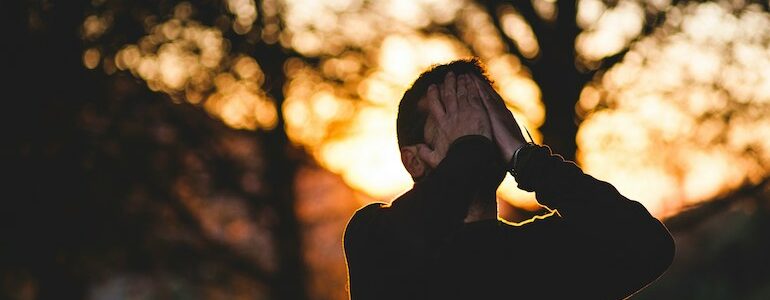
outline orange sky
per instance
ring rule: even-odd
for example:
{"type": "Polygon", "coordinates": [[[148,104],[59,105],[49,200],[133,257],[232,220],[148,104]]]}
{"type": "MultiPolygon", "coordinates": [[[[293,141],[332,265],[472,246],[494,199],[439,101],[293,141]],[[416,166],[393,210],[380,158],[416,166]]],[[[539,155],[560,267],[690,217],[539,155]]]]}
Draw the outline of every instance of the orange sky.
{"type": "MultiPolygon", "coordinates": [[[[642,29],[645,9],[665,9],[661,7],[645,8],[635,1],[621,1],[611,10],[598,0],[580,0],[577,22],[583,29],[576,42],[580,62],[597,61],[631,46],[623,61],[585,87],[576,109],[583,121],[577,134],[578,162],[588,174],[613,183],[624,195],[641,202],[657,216],[671,215],[687,205],[701,201],[766,176],[770,154],[770,126],[765,107],[770,98],[770,50],[762,43],[770,38],[770,33],[753,29],[770,27],[770,16],[748,7],[735,16],[726,5],[707,3],[669,9],[667,23],[653,35],[636,40],[642,29]]],[[[285,65],[287,78],[283,108],[287,133],[293,142],[304,147],[324,167],[341,176],[347,184],[380,200],[389,200],[410,187],[411,181],[400,162],[395,136],[395,119],[398,100],[418,74],[431,65],[473,55],[479,56],[514,115],[540,140],[539,128],[545,115],[539,88],[517,58],[507,52],[491,18],[499,17],[502,31],[526,57],[535,57],[540,49],[532,30],[513,7],[502,7],[498,16],[491,16],[471,1],[407,0],[383,0],[365,4],[360,0],[283,0],[281,13],[268,5],[260,17],[252,0],[229,0],[227,7],[233,17],[233,31],[247,33],[256,19],[282,17],[286,28],[278,33],[276,27],[265,26],[262,37],[320,61],[317,68],[292,58],[285,65]],[[430,24],[456,24],[460,34],[424,33],[421,29],[430,24]]],[[[252,130],[271,130],[277,122],[277,106],[261,87],[266,76],[253,58],[229,51],[221,30],[191,20],[191,5],[180,3],[172,17],[155,25],[146,36],[132,44],[126,44],[109,62],[119,70],[125,70],[146,81],[151,89],[171,94],[174,99],[200,105],[231,127],[252,130]]],[[[498,197],[520,207],[537,208],[533,195],[517,189],[510,175],[499,189],[498,197]]],[[[108,20],[94,14],[83,21],[83,38],[101,35],[109,25],[108,20]]],[[[92,47],[83,53],[83,66],[93,69],[105,64],[99,49],[92,47]]],[[[553,2],[542,0],[535,5],[543,18],[555,17],[553,2]]]]}

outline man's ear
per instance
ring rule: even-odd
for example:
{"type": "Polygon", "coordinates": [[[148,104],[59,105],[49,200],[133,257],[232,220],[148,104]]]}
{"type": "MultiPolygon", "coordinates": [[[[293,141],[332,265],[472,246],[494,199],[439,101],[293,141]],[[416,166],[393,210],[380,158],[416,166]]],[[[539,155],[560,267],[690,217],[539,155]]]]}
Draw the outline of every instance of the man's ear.
{"type": "Polygon", "coordinates": [[[418,150],[416,146],[406,146],[401,148],[400,147],[401,159],[403,164],[410,175],[414,178],[419,178],[423,176],[426,172],[427,166],[418,155],[418,150]]]}

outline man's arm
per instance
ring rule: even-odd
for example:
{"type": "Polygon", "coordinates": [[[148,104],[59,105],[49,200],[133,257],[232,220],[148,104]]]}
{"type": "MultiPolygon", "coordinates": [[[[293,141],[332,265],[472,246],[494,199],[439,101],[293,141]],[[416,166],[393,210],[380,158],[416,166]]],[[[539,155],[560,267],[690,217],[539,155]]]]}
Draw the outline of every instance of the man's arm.
{"type": "Polygon", "coordinates": [[[382,213],[387,217],[381,229],[406,243],[411,245],[427,243],[421,246],[432,247],[445,241],[462,225],[470,203],[487,186],[493,184],[503,171],[499,161],[496,147],[492,141],[486,137],[477,135],[470,135],[459,138],[452,144],[445,159],[423,180],[416,183],[413,189],[404,196],[394,201],[390,207],[384,207],[382,213]]]}
{"type": "Polygon", "coordinates": [[[465,74],[456,76],[450,72],[441,87],[434,85],[428,88],[426,96],[423,100],[430,120],[436,123],[435,130],[425,130],[426,139],[433,145],[418,145],[418,153],[421,159],[434,169],[417,182],[411,191],[394,201],[391,206],[381,206],[377,215],[381,220],[370,224],[371,229],[384,234],[412,252],[423,247],[433,246],[436,242],[445,240],[462,222],[467,213],[469,203],[484,186],[484,183],[495,182],[495,174],[503,174],[496,145],[491,141],[489,119],[482,103],[479,92],[470,76],[465,74]]]}
{"type": "MultiPolygon", "coordinates": [[[[489,184],[494,184],[496,177],[504,173],[497,148],[488,135],[488,121],[477,90],[471,89],[472,81],[460,75],[455,86],[454,76],[450,73],[441,93],[443,104],[439,101],[436,86],[429,90],[427,99],[431,115],[438,123],[438,135],[429,139],[435,141],[430,150],[422,144],[422,156],[435,168],[408,192],[397,199],[390,205],[379,203],[371,204],[357,211],[346,227],[344,243],[348,264],[352,296],[366,298],[387,288],[376,280],[378,266],[370,264],[382,264],[382,256],[397,257],[398,263],[409,268],[401,276],[419,277],[421,266],[429,264],[440,255],[439,249],[463,223],[469,204],[475,196],[489,184]]],[[[388,265],[387,268],[399,268],[399,265],[388,265]]]]}
{"type": "Polygon", "coordinates": [[[651,215],[642,205],[623,196],[610,184],[583,173],[574,163],[564,160],[561,156],[553,155],[548,146],[532,146],[523,147],[518,155],[516,179],[521,189],[535,192],[538,202],[558,211],[557,215],[528,224],[536,231],[543,233],[548,241],[542,246],[556,248],[547,250],[553,255],[553,262],[557,264],[561,275],[554,277],[554,285],[569,286],[576,296],[589,296],[594,299],[619,299],[631,295],[659,277],[671,264],[675,250],[674,241],[665,226],[651,215]]]}
{"type": "MultiPolygon", "coordinates": [[[[344,248],[348,265],[351,299],[387,299],[389,290],[393,289],[390,280],[421,280],[422,272],[432,268],[431,263],[439,257],[442,246],[462,224],[468,208],[469,201],[493,172],[502,173],[499,169],[499,162],[493,161],[497,157],[495,146],[488,138],[481,136],[467,136],[457,140],[451,147],[446,157],[428,178],[416,184],[413,189],[400,197],[389,206],[383,203],[373,203],[357,211],[346,227],[344,242],[344,248]],[[395,269],[401,278],[380,278],[389,274],[384,268],[395,269]]],[[[409,285],[420,285],[419,282],[405,282],[399,289],[410,290],[409,285]]]]}
{"type": "Polygon", "coordinates": [[[621,195],[611,184],[596,179],[582,172],[574,163],[564,160],[561,156],[553,155],[547,146],[526,145],[518,125],[502,99],[491,86],[476,79],[476,85],[489,115],[494,139],[505,161],[510,161],[515,156],[513,174],[522,189],[535,192],[540,203],[557,210],[559,214],[528,224],[534,232],[543,232],[548,236],[541,239],[543,243],[537,246],[553,257],[549,262],[556,271],[551,279],[554,285],[563,287],[572,291],[571,297],[595,299],[616,299],[626,297],[652,282],[668,268],[674,256],[674,242],[667,229],[640,204],[621,195]]]}

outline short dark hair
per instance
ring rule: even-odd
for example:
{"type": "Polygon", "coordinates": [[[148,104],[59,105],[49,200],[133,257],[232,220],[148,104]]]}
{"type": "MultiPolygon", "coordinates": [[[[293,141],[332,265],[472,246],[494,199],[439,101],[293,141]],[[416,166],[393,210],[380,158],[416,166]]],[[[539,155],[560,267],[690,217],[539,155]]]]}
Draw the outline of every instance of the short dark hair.
{"type": "Polygon", "coordinates": [[[417,144],[425,142],[424,135],[424,128],[427,117],[427,113],[418,109],[419,100],[425,95],[429,86],[433,84],[439,84],[443,82],[447,73],[451,72],[456,75],[465,74],[470,74],[475,75],[484,80],[491,85],[492,81],[488,77],[484,67],[476,58],[456,60],[446,64],[435,65],[421,74],[404,94],[399,104],[397,119],[397,137],[399,147],[403,147],[417,144]]]}

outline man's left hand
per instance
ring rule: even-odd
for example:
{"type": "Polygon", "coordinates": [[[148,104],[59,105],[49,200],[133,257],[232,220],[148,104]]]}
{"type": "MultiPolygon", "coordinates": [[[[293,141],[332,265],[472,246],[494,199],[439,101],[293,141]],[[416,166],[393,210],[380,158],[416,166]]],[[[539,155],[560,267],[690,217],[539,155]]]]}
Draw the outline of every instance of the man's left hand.
{"type": "Polygon", "coordinates": [[[473,76],[473,82],[478,90],[484,105],[488,113],[492,129],[492,135],[500,150],[503,157],[503,161],[508,162],[514,154],[514,152],[526,143],[518,124],[512,114],[507,108],[504,101],[494,89],[488,83],[477,77],[473,76]]]}

